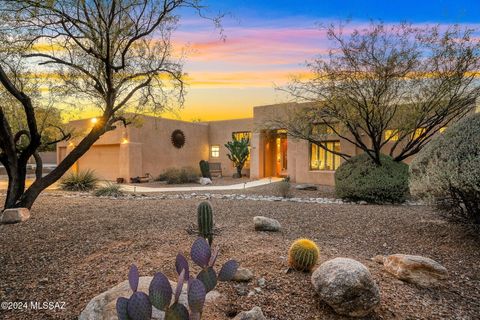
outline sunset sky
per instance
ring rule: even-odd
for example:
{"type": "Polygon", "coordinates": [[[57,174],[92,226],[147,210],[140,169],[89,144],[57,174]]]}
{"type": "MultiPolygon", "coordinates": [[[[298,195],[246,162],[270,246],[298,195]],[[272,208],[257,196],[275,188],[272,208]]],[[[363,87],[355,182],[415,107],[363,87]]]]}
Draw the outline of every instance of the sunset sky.
{"type": "Polygon", "coordinates": [[[248,117],[252,115],[252,106],[277,103],[289,99],[273,88],[285,84],[292,75],[301,74],[307,71],[304,65],[306,61],[327,50],[329,45],[317,24],[350,19],[352,25],[356,26],[367,23],[371,19],[380,19],[386,23],[406,21],[421,24],[448,24],[457,23],[470,25],[480,23],[480,1],[473,0],[453,1],[431,0],[402,1],[304,0],[300,2],[281,0],[256,1],[252,0],[208,0],[208,4],[212,13],[219,11],[231,13],[223,21],[227,41],[221,41],[218,33],[209,22],[195,17],[188,13],[184,14],[182,25],[174,36],[175,44],[180,45],[189,44],[191,49],[184,69],[189,75],[190,83],[184,109],[180,111],[180,117],[185,120],[198,119],[206,120],[248,117]]]}

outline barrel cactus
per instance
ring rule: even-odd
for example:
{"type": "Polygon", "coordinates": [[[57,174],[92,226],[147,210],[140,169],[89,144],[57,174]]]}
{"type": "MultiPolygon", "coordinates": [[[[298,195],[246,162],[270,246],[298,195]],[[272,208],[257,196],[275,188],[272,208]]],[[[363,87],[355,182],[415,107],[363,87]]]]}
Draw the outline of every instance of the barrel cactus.
{"type": "Polygon", "coordinates": [[[174,291],[172,288],[170,282],[165,275],[159,272],[155,274],[150,284],[148,294],[138,291],[139,277],[139,273],[136,266],[132,265],[128,276],[130,287],[133,292],[130,298],[118,297],[116,305],[117,315],[119,320],[151,320],[153,307],[164,312],[166,320],[186,320],[193,319],[200,320],[202,313],[207,293],[215,288],[217,281],[231,281],[238,268],[238,263],[234,260],[230,260],[225,263],[217,274],[213,269],[218,255],[218,248],[212,252],[210,247],[204,238],[198,238],[191,247],[191,259],[202,269],[196,278],[190,277],[190,274],[188,262],[182,254],[177,255],[175,264],[176,270],[179,275],[177,285],[174,291]],[[187,294],[188,308],[180,302],[180,296],[185,283],[187,286],[187,294]]]}
{"type": "Polygon", "coordinates": [[[316,264],[319,257],[319,249],[317,245],[313,241],[306,239],[297,239],[291,246],[289,250],[288,257],[288,261],[289,267],[295,270],[302,271],[311,271],[314,265],[316,264]]]}
{"type": "Polygon", "coordinates": [[[209,164],[207,161],[203,160],[202,159],[199,163],[200,168],[201,172],[203,178],[207,178],[211,179],[211,176],[209,164]]]}
{"type": "Polygon", "coordinates": [[[206,201],[200,203],[197,209],[197,215],[198,227],[199,235],[204,238],[207,239],[211,247],[213,240],[213,212],[212,207],[210,203],[206,201]]]}

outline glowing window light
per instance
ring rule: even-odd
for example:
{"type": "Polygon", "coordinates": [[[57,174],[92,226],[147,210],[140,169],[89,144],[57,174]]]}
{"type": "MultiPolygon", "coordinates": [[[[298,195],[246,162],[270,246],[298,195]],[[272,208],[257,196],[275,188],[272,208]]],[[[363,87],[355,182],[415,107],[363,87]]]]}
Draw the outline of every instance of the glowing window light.
{"type": "Polygon", "coordinates": [[[211,148],[211,157],[214,158],[218,158],[220,154],[220,146],[218,145],[212,145],[211,148]]]}

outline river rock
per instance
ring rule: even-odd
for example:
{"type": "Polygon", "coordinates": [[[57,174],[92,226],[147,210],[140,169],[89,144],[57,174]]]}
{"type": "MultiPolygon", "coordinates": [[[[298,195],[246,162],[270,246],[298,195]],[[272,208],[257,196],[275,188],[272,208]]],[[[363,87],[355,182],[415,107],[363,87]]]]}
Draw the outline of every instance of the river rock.
{"type": "Polygon", "coordinates": [[[447,269],[437,262],[429,258],[413,255],[395,254],[386,257],[384,261],[384,269],[399,279],[425,287],[429,287],[438,285],[444,279],[448,278],[448,273],[447,269]]]}
{"type": "Polygon", "coordinates": [[[316,185],[310,184],[300,184],[294,187],[298,190],[302,190],[313,191],[318,190],[318,187],[316,185]]]}
{"type": "Polygon", "coordinates": [[[212,184],[212,180],[209,178],[201,177],[199,180],[199,182],[200,184],[205,186],[206,185],[210,185],[212,184]]]}
{"type": "Polygon", "coordinates": [[[29,209],[25,208],[12,208],[10,209],[5,209],[1,215],[0,220],[1,223],[6,224],[12,224],[22,222],[28,220],[30,217],[30,213],[29,209]]]}
{"type": "Polygon", "coordinates": [[[264,316],[262,311],[260,307],[257,306],[246,312],[244,311],[240,313],[232,319],[235,320],[266,320],[266,317],[264,316]]]}
{"type": "Polygon", "coordinates": [[[311,279],[313,285],[320,298],[333,308],[336,313],[352,317],[363,317],[371,313],[380,304],[380,295],[378,286],[374,281],[367,267],[355,260],[346,258],[335,258],[324,263],[317,268],[313,273],[311,279]]]}
{"type": "Polygon", "coordinates": [[[277,220],[270,218],[262,216],[257,216],[253,218],[255,229],[255,230],[260,231],[271,231],[275,232],[280,230],[281,225],[280,224],[277,220]]]}
{"type": "Polygon", "coordinates": [[[240,282],[248,282],[252,280],[254,276],[252,271],[249,269],[239,267],[233,278],[233,281],[240,282]]]}

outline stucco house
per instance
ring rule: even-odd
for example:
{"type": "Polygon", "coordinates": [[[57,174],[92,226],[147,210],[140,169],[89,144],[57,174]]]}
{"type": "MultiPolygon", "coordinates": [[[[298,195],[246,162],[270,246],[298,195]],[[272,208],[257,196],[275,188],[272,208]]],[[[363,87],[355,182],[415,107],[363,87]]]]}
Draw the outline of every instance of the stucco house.
{"type": "MultiPolygon", "coordinates": [[[[188,166],[198,168],[199,161],[203,159],[221,166],[222,174],[230,176],[235,173],[235,169],[227,156],[228,151],[223,145],[232,139],[232,135],[250,137],[251,155],[244,172],[254,178],[277,176],[290,176],[291,180],[298,183],[311,183],[327,185],[334,185],[334,172],[344,160],[339,156],[327,152],[315,145],[303,140],[291,139],[283,128],[265,128],[265,124],[274,117],[282,117],[287,115],[290,108],[301,108],[303,104],[289,103],[254,107],[253,118],[203,122],[190,122],[138,115],[135,123],[126,127],[120,127],[107,133],[99,139],[85,155],[77,161],[72,170],[93,169],[100,178],[111,180],[122,178],[127,182],[132,177],[149,175],[156,177],[167,168],[188,166]],[[180,134],[180,139],[185,142],[179,147],[172,144],[172,135],[180,134]]],[[[330,147],[351,155],[356,155],[363,152],[355,146],[333,134],[324,141],[330,147]]],[[[75,145],[75,140],[67,142],[57,144],[57,162],[61,161],[75,145]]],[[[85,119],[69,122],[79,132],[89,130],[96,119],[85,119]]]]}

